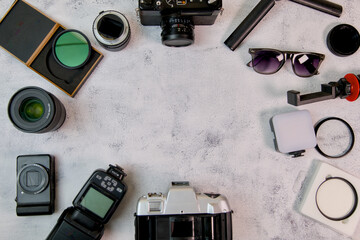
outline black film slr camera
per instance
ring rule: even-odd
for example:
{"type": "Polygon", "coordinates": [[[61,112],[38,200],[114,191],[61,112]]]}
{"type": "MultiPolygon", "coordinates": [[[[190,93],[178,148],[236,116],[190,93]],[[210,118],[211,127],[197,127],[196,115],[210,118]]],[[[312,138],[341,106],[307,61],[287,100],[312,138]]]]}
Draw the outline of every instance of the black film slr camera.
{"type": "Polygon", "coordinates": [[[222,0],[139,0],[139,6],[138,11],[142,25],[159,25],[162,27],[162,31],[161,35],[163,44],[167,46],[179,47],[191,45],[194,41],[194,32],[193,34],[194,25],[213,25],[218,15],[218,14],[222,12],[222,0]]]}

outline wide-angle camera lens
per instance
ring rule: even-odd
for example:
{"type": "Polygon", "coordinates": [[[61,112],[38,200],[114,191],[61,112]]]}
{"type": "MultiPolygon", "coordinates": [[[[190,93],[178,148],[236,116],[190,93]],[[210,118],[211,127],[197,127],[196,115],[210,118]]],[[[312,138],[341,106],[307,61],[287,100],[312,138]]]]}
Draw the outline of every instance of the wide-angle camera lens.
{"type": "Polygon", "coordinates": [[[93,24],[93,32],[96,39],[102,47],[108,50],[113,51],[117,51],[121,50],[126,47],[130,39],[131,32],[129,23],[124,15],[116,11],[110,10],[108,11],[104,11],[99,14],[95,20],[93,24]]]}
{"type": "Polygon", "coordinates": [[[168,16],[163,18],[161,23],[162,31],[161,35],[162,39],[162,43],[167,46],[174,47],[180,47],[187,46],[191,45],[194,41],[194,31],[193,33],[194,26],[193,22],[190,18],[174,16],[168,16]]]}
{"type": "Polygon", "coordinates": [[[42,133],[52,131],[58,129],[63,123],[65,121],[66,113],[65,109],[61,102],[52,94],[38,87],[27,87],[22,89],[21,89],[13,95],[9,102],[8,109],[8,115],[15,127],[24,132],[35,133],[42,133]]]}

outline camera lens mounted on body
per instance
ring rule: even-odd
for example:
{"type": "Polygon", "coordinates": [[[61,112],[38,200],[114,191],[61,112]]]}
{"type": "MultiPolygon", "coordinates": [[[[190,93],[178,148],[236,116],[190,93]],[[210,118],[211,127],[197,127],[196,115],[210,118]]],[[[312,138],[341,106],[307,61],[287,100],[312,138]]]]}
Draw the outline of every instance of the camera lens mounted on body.
{"type": "Polygon", "coordinates": [[[189,18],[169,15],[163,18],[161,22],[162,31],[161,35],[162,39],[162,43],[167,46],[175,47],[179,47],[188,46],[194,43],[194,31],[193,33],[194,26],[193,21],[189,18]]]}

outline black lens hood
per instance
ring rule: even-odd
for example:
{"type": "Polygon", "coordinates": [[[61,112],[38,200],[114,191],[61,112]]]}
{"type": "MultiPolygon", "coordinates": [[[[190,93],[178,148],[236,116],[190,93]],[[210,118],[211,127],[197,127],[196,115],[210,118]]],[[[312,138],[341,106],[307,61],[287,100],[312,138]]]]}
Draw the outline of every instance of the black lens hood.
{"type": "Polygon", "coordinates": [[[43,133],[56,130],[62,125],[65,120],[66,116],[66,112],[64,107],[60,101],[56,97],[50,93],[38,87],[25,87],[16,92],[12,97],[9,102],[8,109],[8,114],[11,121],[16,128],[24,132],[33,133],[43,133]],[[34,98],[40,100],[44,107],[44,112],[42,116],[39,120],[33,122],[27,121],[20,116],[20,107],[25,100],[30,98],[34,98]]]}

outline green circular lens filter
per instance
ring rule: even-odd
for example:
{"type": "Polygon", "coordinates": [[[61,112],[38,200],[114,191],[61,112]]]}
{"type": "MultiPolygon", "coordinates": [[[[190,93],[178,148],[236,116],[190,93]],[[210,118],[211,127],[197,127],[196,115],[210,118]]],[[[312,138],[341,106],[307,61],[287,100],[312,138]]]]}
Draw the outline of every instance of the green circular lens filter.
{"type": "Polygon", "coordinates": [[[42,102],[38,99],[27,99],[21,104],[20,109],[20,114],[22,118],[26,121],[33,122],[37,121],[43,116],[44,112],[44,106],[42,102]]]}
{"type": "Polygon", "coordinates": [[[76,68],[80,67],[85,64],[88,59],[90,55],[90,51],[91,47],[89,41],[82,33],[75,30],[68,30],[59,34],[55,41],[54,45],[54,49],[55,56],[58,62],[62,65],[68,68],[76,68]]]}

